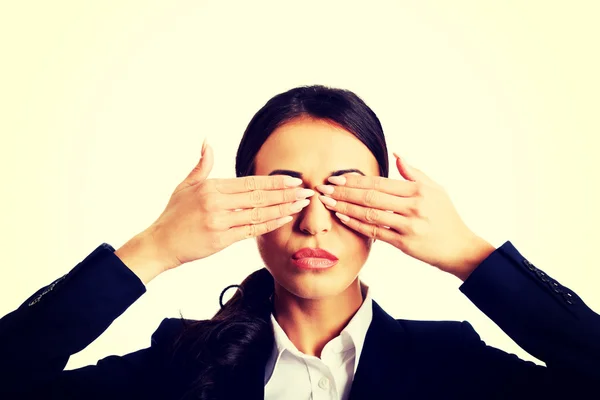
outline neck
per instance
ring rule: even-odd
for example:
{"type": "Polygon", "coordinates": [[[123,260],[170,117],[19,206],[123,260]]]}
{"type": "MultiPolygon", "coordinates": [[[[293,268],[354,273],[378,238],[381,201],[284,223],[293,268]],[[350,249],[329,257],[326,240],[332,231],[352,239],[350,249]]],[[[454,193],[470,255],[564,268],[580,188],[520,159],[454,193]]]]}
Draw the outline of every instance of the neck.
{"type": "Polygon", "coordinates": [[[339,335],[361,306],[363,301],[359,279],[357,278],[346,290],[335,296],[317,299],[307,299],[301,298],[291,293],[276,283],[274,301],[274,314],[277,321],[296,348],[305,354],[320,357],[323,348],[327,342],[339,335]]]}

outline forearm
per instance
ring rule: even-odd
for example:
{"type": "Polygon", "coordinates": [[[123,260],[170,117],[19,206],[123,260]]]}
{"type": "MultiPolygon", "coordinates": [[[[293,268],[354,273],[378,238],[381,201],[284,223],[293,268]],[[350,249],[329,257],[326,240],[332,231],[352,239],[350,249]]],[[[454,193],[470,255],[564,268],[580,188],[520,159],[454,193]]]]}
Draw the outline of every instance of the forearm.
{"type": "Polygon", "coordinates": [[[3,372],[3,377],[15,387],[22,385],[38,385],[54,377],[62,371],[70,356],[80,351],[96,339],[120,315],[146,291],[141,281],[114,254],[114,249],[106,244],[102,244],[75,267],[64,277],[41,289],[23,303],[19,308],[0,319],[0,368],[3,372]]]}
{"type": "Polygon", "coordinates": [[[581,376],[593,376],[600,380],[600,345],[597,339],[600,335],[600,316],[588,307],[576,293],[550,277],[527,260],[510,242],[506,242],[481,263],[459,289],[522,348],[530,354],[542,361],[551,369],[576,371],[581,376]]]}

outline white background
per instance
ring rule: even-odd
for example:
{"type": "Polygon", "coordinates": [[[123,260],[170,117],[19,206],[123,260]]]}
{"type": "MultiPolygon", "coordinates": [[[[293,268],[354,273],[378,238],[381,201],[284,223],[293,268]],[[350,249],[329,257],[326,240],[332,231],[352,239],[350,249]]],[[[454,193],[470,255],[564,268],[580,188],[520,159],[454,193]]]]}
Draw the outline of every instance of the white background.
{"type": "MultiPolygon", "coordinates": [[[[370,2],[191,1],[7,2],[0,6],[0,126],[2,261],[0,276],[0,316],[16,309],[29,295],[68,271],[104,241],[117,248],[154,221],[162,211],[175,187],[197,163],[203,138],[208,137],[217,157],[211,177],[234,177],[234,159],[239,140],[250,118],[270,97],[298,85],[319,83],[349,89],[361,96],[381,119],[390,150],[390,178],[401,179],[391,155],[394,150],[447,188],[466,225],[497,247],[509,239],[530,261],[582,297],[593,310],[600,310],[599,276],[597,259],[600,192],[597,188],[600,78],[598,9],[595,2],[370,2]]],[[[70,359],[67,369],[88,365],[109,354],[124,354],[149,345],[150,336],[164,317],[209,318],[217,309],[220,290],[263,266],[254,242],[247,239],[215,255],[161,275],[147,286],[148,291],[88,347],[70,359]]],[[[377,241],[362,276],[383,308],[396,318],[469,320],[487,343],[534,361],[459,291],[460,280],[405,255],[387,243],[377,241]]]]}

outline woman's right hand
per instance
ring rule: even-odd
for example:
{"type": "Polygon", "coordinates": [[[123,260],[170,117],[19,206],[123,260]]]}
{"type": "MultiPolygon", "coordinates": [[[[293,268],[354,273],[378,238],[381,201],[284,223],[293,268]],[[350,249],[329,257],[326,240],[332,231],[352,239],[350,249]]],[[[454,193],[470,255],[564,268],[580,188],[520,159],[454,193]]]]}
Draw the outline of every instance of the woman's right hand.
{"type": "Polygon", "coordinates": [[[168,270],[189,262],[207,257],[240,240],[258,236],[272,231],[292,220],[292,216],[310,203],[307,197],[314,195],[314,190],[297,188],[303,181],[284,175],[262,176],[251,176],[227,179],[207,179],[215,161],[211,145],[203,145],[201,160],[185,179],[176,187],[165,209],[160,216],[146,231],[152,239],[152,243],[164,257],[164,270],[168,270]]]}

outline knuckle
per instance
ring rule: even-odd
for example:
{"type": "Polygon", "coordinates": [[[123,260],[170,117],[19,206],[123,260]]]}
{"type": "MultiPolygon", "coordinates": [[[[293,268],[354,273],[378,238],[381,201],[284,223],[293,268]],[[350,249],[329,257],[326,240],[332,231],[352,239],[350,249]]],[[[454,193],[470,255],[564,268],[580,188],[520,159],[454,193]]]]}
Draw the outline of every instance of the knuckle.
{"type": "Polygon", "coordinates": [[[291,202],[296,200],[296,193],[298,189],[296,188],[292,189],[287,189],[283,191],[283,202],[291,202]]]}
{"type": "Polygon", "coordinates": [[[377,191],[373,189],[370,189],[366,191],[364,201],[366,205],[373,205],[376,203],[377,197],[377,191]]]}
{"type": "Polygon", "coordinates": [[[201,203],[203,206],[204,210],[209,211],[213,211],[218,209],[219,207],[219,200],[217,196],[212,194],[207,194],[209,195],[206,195],[201,203]]]}
{"type": "Polygon", "coordinates": [[[416,236],[425,236],[427,233],[427,227],[424,225],[420,223],[414,223],[412,227],[413,234],[416,236]]]}
{"type": "Polygon", "coordinates": [[[379,212],[377,209],[369,208],[368,208],[366,212],[365,217],[366,221],[370,223],[374,223],[378,221],[379,219],[379,212]]]}
{"type": "Polygon", "coordinates": [[[253,224],[257,223],[261,221],[262,213],[260,208],[256,208],[255,206],[250,212],[250,220],[252,224],[253,224]]]}
{"type": "Polygon", "coordinates": [[[409,211],[414,215],[419,215],[420,203],[421,203],[420,198],[416,197],[414,197],[410,203],[409,206],[409,211]]]}
{"type": "Polygon", "coordinates": [[[252,224],[248,225],[246,225],[247,227],[245,231],[245,238],[251,238],[255,236],[256,236],[256,225],[252,224]]]}
{"type": "Polygon", "coordinates": [[[203,184],[205,190],[221,193],[222,193],[222,191],[225,187],[226,182],[222,179],[207,179],[203,184]]]}
{"type": "Polygon", "coordinates": [[[407,233],[406,226],[406,224],[403,219],[399,221],[395,221],[397,222],[392,226],[390,226],[390,231],[392,231],[396,232],[400,234],[404,234],[407,233]]]}
{"type": "Polygon", "coordinates": [[[383,177],[379,176],[377,176],[373,178],[373,188],[376,190],[380,190],[382,186],[383,181],[383,177]]]}
{"type": "Polygon", "coordinates": [[[371,237],[376,238],[378,238],[378,235],[377,237],[379,230],[379,229],[377,225],[373,225],[372,231],[371,233],[371,237]]]}
{"type": "Polygon", "coordinates": [[[357,220],[356,223],[356,229],[357,231],[362,233],[366,235],[367,234],[367,230],[365,228],[365,224],[359,220],[357,220]]]}
{"type": "Polygon", "coordinates": [[[413,235],[415,232],[414,228],[414,224],[410,222],[407,222],[403,228],[404,228],[404,233],[411,235],[413,235]]]}
{"type": "Polygon", "coordinates": [[[283,177],[271,177],[271,179],[268,179],[266,183],[266,188],[269,190],[273,190],[285,187],[284,179],[286,179],[283,177]]]}
{"type": "Polygon", "coordinates": [[[261,229],[262,233],[266,233],[274,230],[277,229],[277,225],[276,220],[270,220],[263,224],[261,229]]]}
{"type": "Polygon", "coordinates": [[[256,190],[257,184],[255,176],[246,176],[244,179],[244,185],[245,189],[249,191],[253,191],[256,190]]]}
{"type": "Polygon", "coordinates": [[[404,241],[403,241],[401,236],[397,235],[396,236],[393,240],[391,244],[395,247],[403,251],[404,251],[406,246],[405,247],[404,241]]]}
{"type": "Polygon", "coordinates": [[[255,190],[255,191],[250,192],[250,197],[251,205],[256,206],[261,206],[264,204],[265,200],[265,194],[264,192],[259,190],[255,190]]]}
{"type": "Polygon", "coordinates": [[[423,193],[425,189],[425,184],[421,181],[416,181],[414,187],[415,185],[415,194],[418,195],[423,193]]]}
{"type": "Polygon", "coordinates": [[[209,230],[217,231],[221,229],[221,224],[222,224],[221,220],[216,214],[212,213],[206,216],[206,225],[209,230]]]}
{"type": "Polygon", "coordinates": [[[415,236],[421,236],[422,232],[421,228],[416,224],[415,224],[411,226],[411,234],[415,236]]]}
{"type": "Polygon", "coordinates": [[[275,217],[282,217],[288,214],[288,213],[292,211],[289,209],[290,205],[288,204],[287,208],[285,203],[282,203],[277,205],[277,216],[275,217]]]}
{"type": "Polygon", "coordinates": [[[351,180],[354,179],[356,185],[361,187],[365,187],[369,185],[369,180],[370,178],[365,176],[353,174],[348,174],[350,175],[346,175],[347,180],[351,180]]]}

